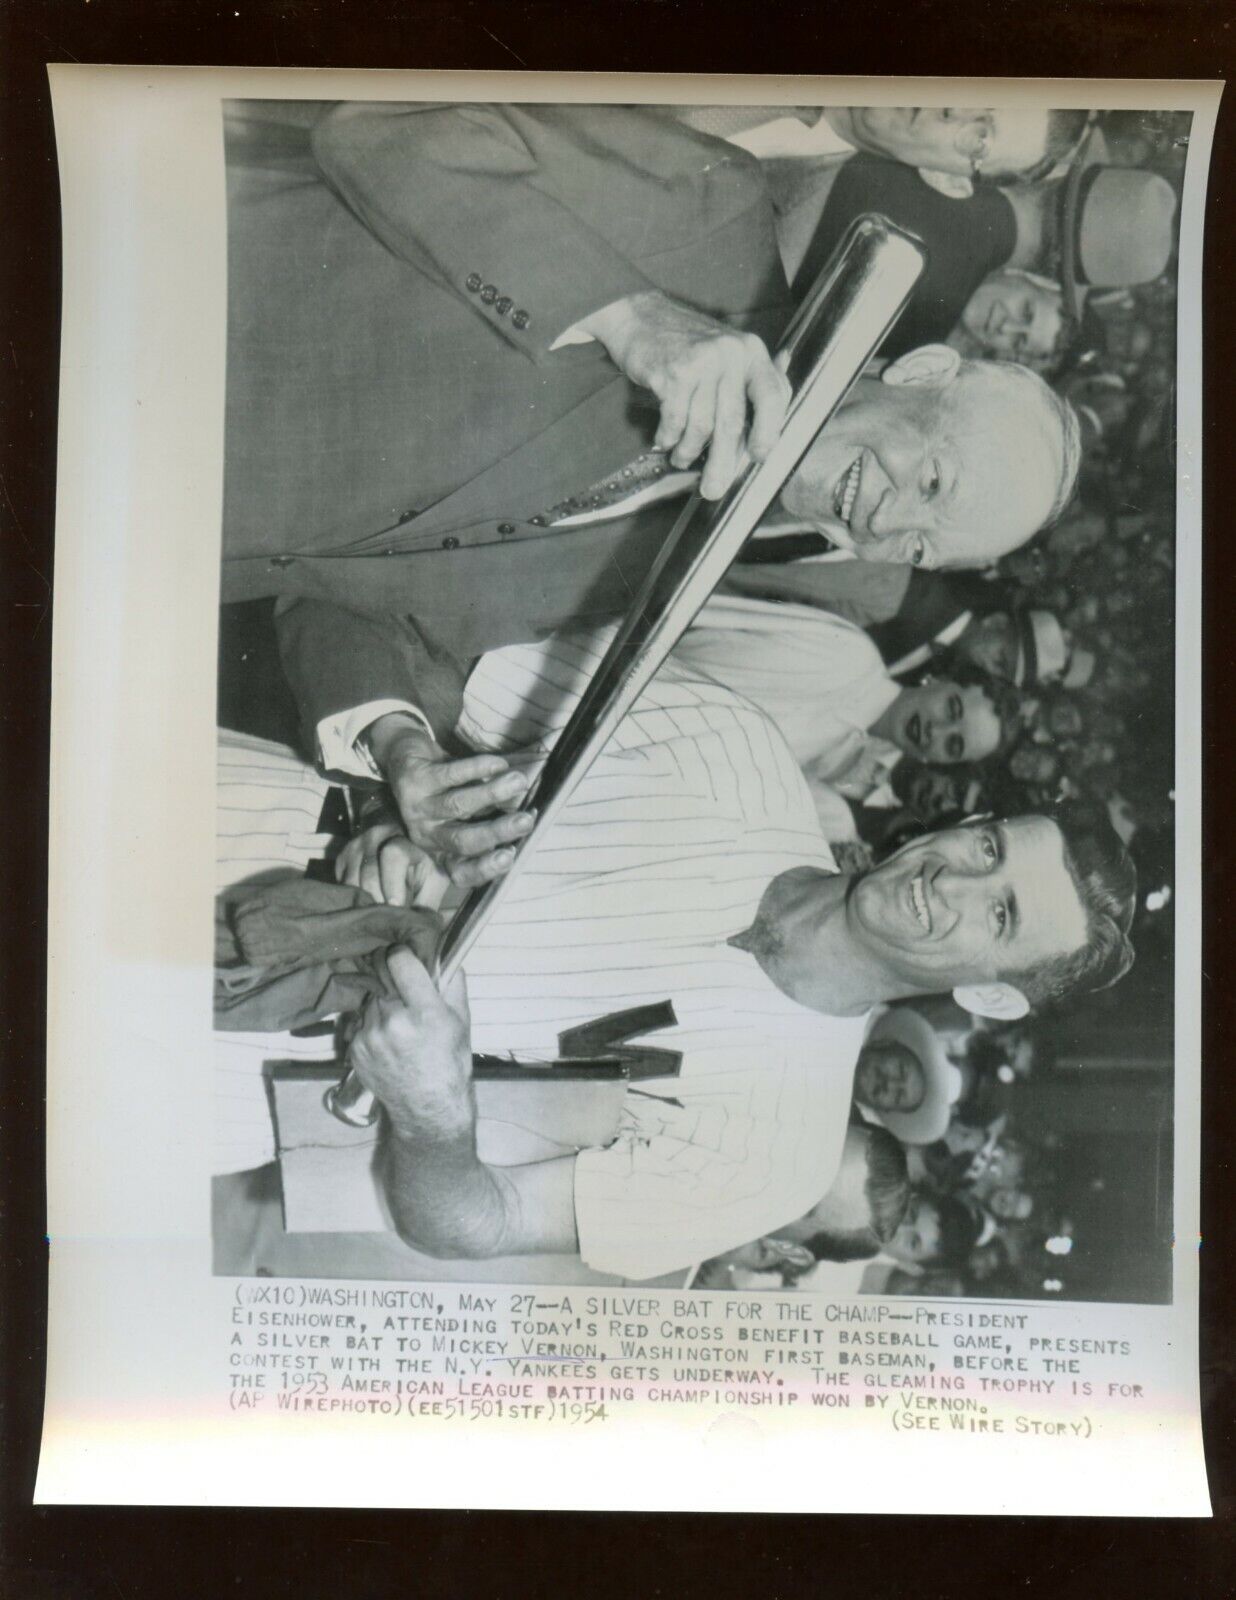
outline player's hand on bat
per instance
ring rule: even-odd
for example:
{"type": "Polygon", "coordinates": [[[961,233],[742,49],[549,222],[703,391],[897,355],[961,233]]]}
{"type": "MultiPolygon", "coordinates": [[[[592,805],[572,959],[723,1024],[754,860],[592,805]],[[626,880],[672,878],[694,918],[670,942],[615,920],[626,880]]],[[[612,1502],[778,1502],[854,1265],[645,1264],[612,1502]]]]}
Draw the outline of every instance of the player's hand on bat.
{"type": "Polygon", "coordinates": [[[516,845],[533,827],[533,814],[517,809],[528,788],[527,775],[510,768],[503,756],[487,754],[455,758],[448,756],[417,720],[400,711],[378,718],[367,731],[370,751],[391,792],[409,842],[432,857],[454,885],[470,889],[506,874],[513,862],[516,845]]]}

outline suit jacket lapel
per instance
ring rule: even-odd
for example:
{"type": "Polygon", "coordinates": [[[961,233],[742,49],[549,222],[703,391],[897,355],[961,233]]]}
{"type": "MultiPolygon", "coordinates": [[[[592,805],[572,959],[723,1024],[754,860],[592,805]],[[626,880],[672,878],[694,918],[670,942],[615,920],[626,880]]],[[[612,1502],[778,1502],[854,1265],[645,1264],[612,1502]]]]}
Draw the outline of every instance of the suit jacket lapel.
{"type": "Polygon", "coordinates": [[[442,535],[452,529],[471,526],[492,518],[525,521],[592,484],[650,446],[658,414],[651,394],[644,405],[640,394],[625,380],[617,376],[554,423],[399,528],[370,535],[337,553],[360,554],[379,549],[412,550],[440,545],[442,535]]]}
{"type": "MultiPolygon", "coordinates": [[[[654,396],[616,374],[549,426],[399,528],[380,531],[334,553],[363,554],[391,549],[405,551],[438,547],[445,532],[492,519],[528,520],[569,496],[580,492],[650,448],[658,424],[659,406],[654,396]]],[[[785,319],[785,307],[778,303],[729,320],[734,326],[753,329],[767,339],[775,335],[785,319]]],[[[599,359],[595,347],[577,347],[558,352],[553,359],[599,359]]]]}

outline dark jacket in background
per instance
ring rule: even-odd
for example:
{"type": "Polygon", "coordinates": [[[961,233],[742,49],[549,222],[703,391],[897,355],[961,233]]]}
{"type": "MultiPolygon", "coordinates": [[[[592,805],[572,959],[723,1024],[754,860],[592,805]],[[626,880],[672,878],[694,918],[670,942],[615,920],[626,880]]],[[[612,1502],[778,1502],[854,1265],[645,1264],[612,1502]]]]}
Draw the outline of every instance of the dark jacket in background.
{"type": "Polygon", "coordinates": [[[874,625],[868,630],[886,665],[893,670],[911,653],[938,645],[941,635],[958,623],[963,616],[969,619],[1007,608],[1007,592],[1001,584],[991,581],[977,571],[923,571],[908,569],[910,574],[902,604],[893,617],[874,625]]]}
{"type": "Polygon", "coordinates": [[[922,344],[944,341],[953,330],[967,301],[984,278],[1008,264],[1016,242],[1015,216],[1011,204],[998,187],[980,182],[968,199],[952,199],[937,192],[909,165],[863,152],[846,161],[835,176],[819,225],[793,283],[796,295],[806,291],[854,219],[867,212],[881,213],[922,240],[928,251],[928,264],[905,310],[878,352],[891,359],[922,344]]]}

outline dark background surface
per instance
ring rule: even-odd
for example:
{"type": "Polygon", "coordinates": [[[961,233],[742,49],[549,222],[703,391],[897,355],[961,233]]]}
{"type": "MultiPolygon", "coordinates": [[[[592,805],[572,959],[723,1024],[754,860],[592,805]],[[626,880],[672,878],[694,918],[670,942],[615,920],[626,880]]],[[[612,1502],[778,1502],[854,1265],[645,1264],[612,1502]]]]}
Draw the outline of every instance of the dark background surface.
{"type": "Polygon", "coordinates": [[[671,3],[667,0],[470,4],[437,0],[232,0],[0,0],[0,615],[0,766],[5,782],[3,1080],[0,1126],[4,1248],[0,1262],[1,1594],[7,1600],[203,1593],[263,1596],[517,1596],[588,1590],[627,1595],[827,1592],[830,1596],[1087,1595],[1120,1585],[1146,1594],[1228,1595],[1236,1587],[1231,1152],[1235,1123],[1225,1050],[1234,1019],[1232,986],[1225,978],[1236,880],[1229,843],[1233,650],[1226,610],[1236,573],[1227,508],[1236,479],[1231,449],[1232,264],[1236,262],[1236,113],[1224,106],[1215,143],[1207,218],[1205,424],[1206,832],[1202,1395],[1215,1522],[1165,1523],[963,1518],[937,1519],[294,1512],[31,1508],[42,1400],[46,1254],[42,1165],[46,789],[58,345],[59,203],[46,63],[60,61],[185,64],[579,70],[1236,77],[1236,10],[1224,0],[1026,5],[1006,0],[871,6],[671,3]]]}

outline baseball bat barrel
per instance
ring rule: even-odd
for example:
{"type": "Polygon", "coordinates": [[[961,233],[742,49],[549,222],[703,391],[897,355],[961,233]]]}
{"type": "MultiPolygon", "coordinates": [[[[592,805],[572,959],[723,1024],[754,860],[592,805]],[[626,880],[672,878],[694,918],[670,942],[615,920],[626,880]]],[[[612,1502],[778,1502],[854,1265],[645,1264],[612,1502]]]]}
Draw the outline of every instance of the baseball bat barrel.
{"type": "MultiPolygon", "coordinates": [[[[791,398],[782,432],[763,463],[746,463],[721,501],[709,502],[694,494],[688,501],[549,756],[525,804],[537,810],[537,821],[506,876],[470,893],[443,932],[432,966],[436,982],[444,988],[462,965],[472,945],[606,743],[716,587],[823,426],[827,423],[896,321],[926,264],[922,243],[881,216],[868,215],[855,220],[790,322],[776,353],[790,384],[791,398]]],[[[351,1071],[326,1097],[333,1114],[354,1126],[368,1126],[378,1114],[372,1097],[351,1071]]]]}

